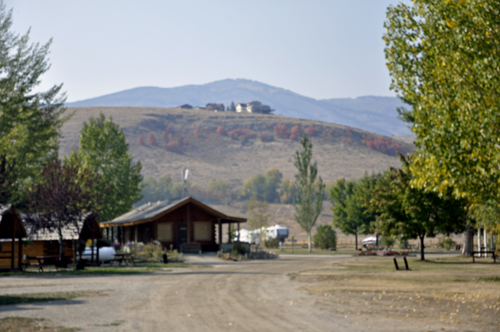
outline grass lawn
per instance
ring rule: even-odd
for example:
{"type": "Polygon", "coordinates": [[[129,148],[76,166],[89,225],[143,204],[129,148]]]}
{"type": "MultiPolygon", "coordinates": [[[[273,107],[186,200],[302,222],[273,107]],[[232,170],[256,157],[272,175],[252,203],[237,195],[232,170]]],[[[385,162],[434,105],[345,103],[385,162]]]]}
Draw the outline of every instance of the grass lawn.
{"type": "Polygon", "coordinates": [[[7,317],[0,320],[0,332],[32,332],[36,331],[55,332],[68,332],[77,331],[77,329],[68,328],[60,327],[55,327],[47,326],[47,321],[43,319],[36,319],[21,317],[7,317]]]}
{"type": "Polygon", "coordinates": [[[0,305],[7,305],[22,304],[40,302],[48,302],[62,300],[69,300],[74,299],[78,297],[98,296],[104,294],[101,292],[57,292],[55,293],[42,293],[26,294],[4,295],[0,295],[0,305]]]}
{"type": "MultiPolygon", "coordinates": [[[[484,327],[486,331],[500,331],[500,264],[493,264],[493,259],[477,259],[474,265],[471,258],[459,256],[444,258],[431,258],[427,260],[423,261],[413,257],[408,258],[410,271],[396,271],[392,257],[353,257],[339,261],[324,269],[305,271],[291,275],[292,279],[301,282],[310,293],[321,296],[323,302],[338,313],[349,315],[381,315],[399,319],[402,323],[413,324],[437,323],[445,325],[455,325],[454,329],[477,331],[484,329],[470,329],[470,326],[484,327]]],[[[399,267],[404,266],[403,259],[399,258],[399,267]]]]}

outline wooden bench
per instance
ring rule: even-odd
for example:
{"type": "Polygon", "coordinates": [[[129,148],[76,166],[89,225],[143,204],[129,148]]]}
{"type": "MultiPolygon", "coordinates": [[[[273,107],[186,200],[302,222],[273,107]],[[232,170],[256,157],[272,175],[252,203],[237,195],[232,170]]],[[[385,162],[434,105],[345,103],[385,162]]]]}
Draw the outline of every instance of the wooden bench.
{"type": "Polygon", "coordinates": [[[483,251],[473,251],[472,253],[473,263],[475,263],[475,256],[476,254],[480,255],[485,254],[491,254],[495,264],[496,262],[496,256],[495,251],[487,251],[481,250],[483,251]]]}
{"type": "Polygon", "coordinates": [[[128,262],[131,262],[135,267],[135,262],[132,253],[124,253],[120,254],[115,254],[114,258],[110,261],[110,265],[111,265],[115,262],[118,262],[120,267],[122,262],[126,264],[128,267],[128,262]]]}
{"type": "Polygon", "coordinates": [[[199,253],[201,250],[201,245],[198,243],[183,243],[181,246],[181,252],[184,253],[199,253]]]}
{"type": "Polygon", "coordinates": [[[59,256],[48,255],[46,256],[27,256],[26,259],[25,267],[32,266],[38,266],[38,272],[44,272],[43,269],[44,266],[54,266],[56,269],[61,268],[68,268],[68,265],[72,260],[64,256],[62,260],[59,259],[59,256]],[[36,261],[36,263],[32,263],[31,261],[36,261]]]}

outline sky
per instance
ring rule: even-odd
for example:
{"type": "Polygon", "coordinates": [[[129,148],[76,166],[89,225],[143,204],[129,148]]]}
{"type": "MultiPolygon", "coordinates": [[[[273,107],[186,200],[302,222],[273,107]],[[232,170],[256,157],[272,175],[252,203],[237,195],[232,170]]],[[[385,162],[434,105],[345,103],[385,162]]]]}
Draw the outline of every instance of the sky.
{"type": "Polygon", "coordinates": [[[387,7],[401,2],[396,0],[213,0],[161,0],[140,1],[114,0],[98,1],[94,0],[78,1],[56,0],[47,1],[31,0],[3,0],[6,7],[13,10],[13,31],[23,34],[30,30],[30,41],[43,44],[52,39],[50,56],[51,69],[43,76],[39,89],[44,91],[53,85],[62,83],[69,102],[95,97],[141,86],[173,87],[191,84],[203,84],[227,78],[240,78],[249,79],[286,89],[315,99],[338,98],[353,98],[366,95],[395,96],[390,89],[390,79],[384,56],[383,27],[387,7]]]}

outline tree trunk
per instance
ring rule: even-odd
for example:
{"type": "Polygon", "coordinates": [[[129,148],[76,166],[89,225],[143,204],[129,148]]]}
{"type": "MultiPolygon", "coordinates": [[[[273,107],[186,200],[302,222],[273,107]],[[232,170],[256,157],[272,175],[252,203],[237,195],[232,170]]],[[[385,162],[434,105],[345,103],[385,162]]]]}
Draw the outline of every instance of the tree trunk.
{"type": "Polygon", "coordinates": [[[420,240],[420,245],[421,259],[419,260],[423,261],[425,260],[424,251],[424,236],[419,236],[420,240]]]}
{"type": "Polygon", "coordinates": [[[463,244],[462,255],[468,256],[472,256],[473,247],[474,231],[473,227],[467,224],[465,232],[463,234],[463,244]]]}
{"type": "Polygon", "coordinates": [[[311,252],[312,252],[311,236],[310,232],[308,235],[308,251],[311,252]]]}
{"type": "Polygon", "coordinates": [[[356,231],[355,236],[355,250],[358,251],[358,235],[356,231]]]}

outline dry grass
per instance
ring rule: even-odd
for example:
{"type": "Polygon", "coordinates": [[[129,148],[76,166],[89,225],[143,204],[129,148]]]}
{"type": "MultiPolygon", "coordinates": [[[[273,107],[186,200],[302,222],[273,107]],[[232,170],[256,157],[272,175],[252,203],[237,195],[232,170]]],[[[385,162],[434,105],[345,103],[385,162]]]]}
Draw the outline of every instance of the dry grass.
{"type": "MultiPolygon", "coordinates": [[[[311,293],[321,296],[320,305],[347,316],[357,315],[364,320],[370,320],[370,317],[381,316],[399,320],[403,324],[424,327],[428,325],[442,325],[444,329],[450,329],[465,331],[497,331],[500,327],[500,289],[498,281],[499,264],[494,264],[488,260],[480,263],[472,264],[471,259],[462,257],[434,259],[422,262],[413,257],[408,259],[411,271],[396,271],[391,257],[355,257],[336,264],[327,269],[300,272],[290,277],[303,283],[305,288],[311,293]]],[[[404,265],[400,257],[399,266],[404,265]]]]}
{"type": "MultiPolygon", "coordinates": [[[[238,141],[216,134],[217,126],[222,125],[228,130],[238,128],[249,128],[258,133],[272,134],[274,125],[283,124],[288,126],[299,125],[303,128],[313,125],[321,132],[325,130],[336,130],[338,134],[333,139],[320,136],[313,138],[314,156],[318,163],[320,173],[326,182],[332,182],[340,178],[361,177],[365,171],[381,171],[390,166],[396,166],[400,164],[396,157],[377,152],[357,143],[345,144],[342,139],[347,127],[317,121],[289,118],[281,116],[253,114],[238,114],[230,112],[218,112],[157,108],[104,107],[94,108],[74,108],[68,110],[75,113],[73,118],[66,123],[62,129],[61,154],[68,154],[71,149],[78,146],[79,133],[83,123],[91,117],[97,117],[101,111],[107,116],[113,116],[113,120],[123,128],[130,143],[130,150],[136,160],[140,160],[143,166],[143,174],[157,177],[170,175],[175,182],[180,181],[180,172],[183,167],[187,167],[191,170],[190,181],[205,187],[209,181],[219,178],[229,183],[235,191],[240,191],[244,181],[259,173],[263,173],[269,169],[278,168],[286,178],[292,179],[296,171],[292,162],[294,152],[300,147],[297,141],[278,139],[272,142],[264,143],[255,138],[243,145],[238,141]],[[189,139],[193,147],[186,149],[183,155],[165,151],[160,138],[161,132],[167,126],[171,127],[178,136],[189,139]],[[156,147],[137,145],[137,139],[140,134],[146,139],[148,132],[153,132],[160,145],[156,147]],[[199,129],[200,136],[195,138],[194,129],[199,129]]],[[[364,132],[350,128],[354,136],[361,136],[364,132]]]]}

